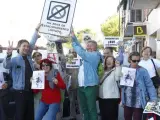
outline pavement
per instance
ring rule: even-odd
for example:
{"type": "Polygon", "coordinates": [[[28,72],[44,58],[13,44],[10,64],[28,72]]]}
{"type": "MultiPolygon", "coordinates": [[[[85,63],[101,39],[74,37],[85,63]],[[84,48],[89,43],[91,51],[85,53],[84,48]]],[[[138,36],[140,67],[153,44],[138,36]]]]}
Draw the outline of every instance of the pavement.
{"type": "MultiPolygon", "coordinates": [[[[119,106],[119,115],[118,120],[124,120],[123,114],[124,116],[123,111],[123,107],[119,106]]],[[[76,119],[73,119],[70,117],[63,118],[62,120],[82,120],[82,116],[78,115],[77,114],[76,119]]],[[[100,116],[99,115],[99,120],[101,120],[100,116]]]]}

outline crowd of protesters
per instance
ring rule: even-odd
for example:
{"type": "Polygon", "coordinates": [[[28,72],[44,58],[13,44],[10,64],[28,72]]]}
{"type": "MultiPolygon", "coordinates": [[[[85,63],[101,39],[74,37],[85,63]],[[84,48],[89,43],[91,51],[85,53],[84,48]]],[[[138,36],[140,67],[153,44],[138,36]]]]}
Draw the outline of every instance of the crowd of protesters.
{"type": "MultiPolygon", "coordinates": [[[[87,120],[98,120],[98,116],[96,102],[98,99],[100,112],[101,120],[118,120],[118,111],[120,102],[123,106],[124,110],[124,120],[140,120],[145,119],[146,116],[143,116],[143,111],[148,101],[153,102],[153,103],[157,101],[157,90],[160,86],[160,82],[158,76],[157,69],[160,68],[160,61],[151,57],[152,55],[152,50],[150,47],[146,47],[142,50],[141,54],[138,52],[133,52],[129,54],[128,59],[128,63],[127,67],[130,68],[136,69],[136,73],[133,87],[119,85],[122,74],[122,67],[126,66],[123,61],[124,59],[123,53],[125,52],[121,46],[117,58],[113,57],[113,48],[105,48],[103,52],[103,58],[97,47],[97,42],[93,40],[88,41],[86,44],[86,48],[83,48],[72,30],[71,33],[72,43],[73,49],[70,50],[70,54],[72,54],[76,58],[78,53],[81,59],[80,62],[80,67],[75,69],[67,69],[67,74],[71,75],[71,86],[68,93],[70,101],[70,115],[76,120],[76,111],[75,100],[78,99],[78,103],[80,107],[80,112],[82,119],[87,120]],[[99,67],[104,67],[100,77],[98,73],[100,69],[99,67]]],[[[65,90],[67,86],[61,76],[60,72],[53,67],[53,62],[48,59],[42,59],[42,54],[39,52],[35,52],[32,54],[33,49],[35,46],[37,40],[40,36],[38,32],[41,25],[38,25],[36,28],[32,38],[30,42],[24,39],[18,41],[17,48],[17,56],[12,57],[13,47],[13,43],[9,43],[6,57],[3,61],[4,68],[9,69],[9,73],[2,73],[5,81],[0,90],[0,120],[8,120],[7,115],[8,108],[5,106],[8,106],[8,98],[9,90],[12,89],[15,103],[15,113],[14,120],[56,120],[56,115],[60,110],[61,98],[61,94],[60,89],[65,90]],[[33,72],[35,70],[41,70],[45,71],[45,87],[43,90],[31,89],[31,84],[33,72]]]]}

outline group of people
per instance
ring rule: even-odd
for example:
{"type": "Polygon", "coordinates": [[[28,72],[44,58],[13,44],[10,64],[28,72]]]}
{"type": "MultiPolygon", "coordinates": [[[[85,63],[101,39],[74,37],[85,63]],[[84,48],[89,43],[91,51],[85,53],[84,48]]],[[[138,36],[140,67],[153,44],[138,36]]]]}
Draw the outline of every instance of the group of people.
{"type": "Polygon", "coordinates": [[[4,68],[9,69],[9,74],[4,74],[4,84],[2,85],[2,89],[0,89],[0,120],[8,120],[6,113],[7,113],[8,97],[9,89],[12,88],[15,104],[15,109],[11,112],[15,112],[15,116],[14,119],[17,120],[56,120],[56,116],[60,109],[61,95],[60,89],[64,89],[67,87],[66,86],[60,74],[57,70],[53,68],[52,64],[54,63],[48,59],[42,59],[42,54],[38,52],[34,52],[32,56],[32,52],[35,46],[35,44],[37,40],[40,36],[38,32],[41,25],[39,24],[36,28],[33,36],[31,41],[29,43],[27,40],[23,39],[19,41],[18,40],[17,48],[17,52],[18,54],[14,57],[12,57],[13,45],[14,44],[9,42],[9,45],[7,49],[7,55],[5,59],[3,60],[3,64],[4,68]],[[44,70],[45,72],[45,88],[42,90],[31,89],[31,87],[32,75],[34,70],[44,70]]]}
{"type": "MultiPolygon", "coordinates": [[[[112,48],[104,48],[104,58],[100,53],[97,48],[97,43],[93,40],[88,41],[86,44],[86,48],[83,48],[72,30],[71,34],[73,50],[70,51],[75,57],[77,53],[81,58],[81,63],[79,69],[70,71],[72,78],[72,83],[74,84],[78,83],[78,87],[72,85],[73,89],[77,89],[79,102],[82,114],[83,120],[98,120],[96,101],[99,100],[99,105],[101,120],[118,120],[118,107],[121,102],[124,108],[124,120],[142,120],[143,110],[148,101],[152,102],[156,102],[157,98],[157,92],[156,90],[160,85],[157,72],[157,68],[160,68],[160,61],[151,57],[152,53],[152,49],[149,47],[145,47],[142,51],[141,55],[137,52],[133,52],[129,54],[128,59],[129,64],[128,68],[136,69],[136,73],[133,87],[124,86],[120,86],[119,82],[122,75],[122,67],[125,66],[122,61],[123,60],[122,53],[118,57],[114,58],[112,48]],[[98,70],[101,63],[104,70],[102,75],[103,76],[99,77],[98,70]]],[[[7,102],[6,98],[10,88],[12,88],[14,96],[15,104],[15,120],[56,120],[56,116],[60,109],[61,95],[60,89],[66,89],[66,86],[59,72],[52,66],[53,62],[48,59],[42,59],[42,55],[39,51],[32,54],[33,49],[37,40],[41,36],[37,33],[41,25],[38,25],[33,36],[31,41],[29,43],[27,40],[23,39],[18,42],[17,49],[18,56],[12,57],[13,45],[14,44],[10,43],[7,50],[7,55],[3,62],[4,68],[9,69],[9,74],[4,73],[4,78],[5,82],[0,90],[0,120],[7,120],[6,111],[7,111],[6,106],[7,102]],[[45,70],[45,88],[42,90],[31,89],[32,74],[34,70],[45,70]]],[[[71,109],[72,115],[75,116],[75,110],[74,106],[75,102],[75,91],[68,94],[71,100],[71,109]]]]}
{"type": "Polygon", "coordinates": [[[157,70],[160,66],[160,61],[156,59],[152,58],[152,50],[150,47],[146,47],[141,51],[141,55],[139,52],[133,52],[129,54],[128,59],[128,64],[123,64],[124,56],[122,51],[125,50],[120,50],[119,56],[114,59],[113,52],[113,48],[105,48],[103,52],[105,53],[103,59],[97,49],[97,43],[94,41],[88,41],[85,49],[81,46],[72,30],[72,45],[76,53],[81,57],[82,61],[79,69],[78,76],[78,94],[84,120],[98,120],[97,107],[96,108],[97,94],[98,90],[98,97],[101,120],[118,120],[118,107],[121,102],[124,108],[124,120],[139,120],[146,119],[146,115],[143,115],[143,111],[148,101],[155,103],[157,100],[157,93],[156,89],[159,87],[160,83],[157,70]],[[125,86],[121,86],[119,83],[122,76],[122,67],[132,68],[136,70],[135,78],[133,87],[125,86]],[[104,70],[103,77],[98,76],[98,69],[100,61],[104,61],[102,62],[104,70]]]}

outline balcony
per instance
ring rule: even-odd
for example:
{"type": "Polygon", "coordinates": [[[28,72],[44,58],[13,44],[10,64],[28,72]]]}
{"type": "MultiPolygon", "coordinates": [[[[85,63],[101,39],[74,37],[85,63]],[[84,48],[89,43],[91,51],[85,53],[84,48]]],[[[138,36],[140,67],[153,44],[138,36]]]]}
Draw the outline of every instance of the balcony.
{"type": "Polygon", "coordinates": [[[131,5],[132,9],[153,9],[157,7],[160,2],[160,0],[131,0],[131,5]]]}

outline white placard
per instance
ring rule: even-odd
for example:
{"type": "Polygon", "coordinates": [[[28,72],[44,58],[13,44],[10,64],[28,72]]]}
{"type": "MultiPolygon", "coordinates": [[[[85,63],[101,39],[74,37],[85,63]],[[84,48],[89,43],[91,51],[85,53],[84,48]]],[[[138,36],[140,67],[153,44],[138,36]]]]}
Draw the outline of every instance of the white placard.
{"type": "Polygon", "coordinates": [[[111,37],[105,37],[104,42],[103,40],[104,48],[109,47],[117,47],[119,43],[121,40],[119,37],[113,37],[115,36],[111,37]]]}
{"type": "Polygon", "coordinates": [[[2,89],[2,85],[5,83],[4,79],[3,72],[0,72],[0,89],[2,89]]]}
{"type": "Polygon", "coordinates": [[[43,71],[33,71],[32,82],[32,87],[30,88],[35,89],[44,89],[45,87],[45,72],[43,71]]]}
{"type": "Polygon", "coordinates": [[[120,81],[120,85],[125,86],[133,87],[135,79],[136,73],[136,69],[124,67],[122,67],[122,74],[123,74],[120,81]]]}
{"type": "Polygon", "coordinates": [[[70,30],[72,23],[74,15],[76,4],[77,1],[75,0],[45,0],[44,8],[42,13],[41,22],[42,25],[39,31],[40,31],[40,33],[55,35],[60,36],[68,36],[70,34],[70,30]]]}
{"type": "Polygon", "coordinates": [[[66,64],[66,68],[79,68],[80,66],[80,59],[78,58],[72,58],[74,59],[70,61],[72,62],[68,62],[67,60],[66,64]]]}

